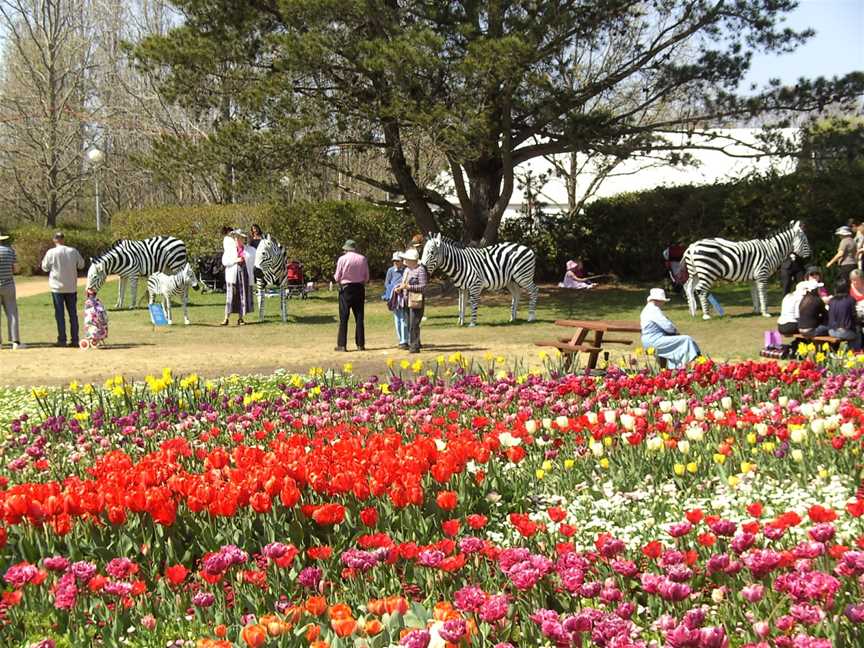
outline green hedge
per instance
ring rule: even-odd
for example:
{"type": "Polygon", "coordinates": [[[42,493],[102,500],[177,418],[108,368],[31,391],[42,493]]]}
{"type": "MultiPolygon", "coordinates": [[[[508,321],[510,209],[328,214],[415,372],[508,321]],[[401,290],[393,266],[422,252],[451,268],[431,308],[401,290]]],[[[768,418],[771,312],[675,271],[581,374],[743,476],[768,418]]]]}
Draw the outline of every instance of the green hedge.
{"type": "MultiPolygon", "coordinates": [[[[53,246],[52,237],[55,230],[35,225],[26,225],[15,229],[11,232],[10,241],[16,252],[21,274],[26,275],[41,274],[41,261],[47,251],[53,246]]],[[[66,244],[76,248],[86,260],[108,247],[112,240],[110,233],[64,225],[60,228],[64,232],[66,244]]]]}
{"type": "Polygon", "coordinates": [[[247,230],[255,222],[282,243],[287,244],[290,257],[303,261],[307,278],[326,281],[332,275],[342,246],[346,238],[355,238],[361,251],[368,256],[372,276],[383,276],[390,263],[392,252],[405,246],[413,233],[409,220],[395,210],[376,207],[359,201],[327,201],[316,203],[241,205],[208,205],[192,207],[167,207],[122,212],[112,216],[112,231],[115,239],[169,235],[178,237],[186,243],[190,256],[194,258],[221,252],[221,228],[227,224],[247,230]]]}

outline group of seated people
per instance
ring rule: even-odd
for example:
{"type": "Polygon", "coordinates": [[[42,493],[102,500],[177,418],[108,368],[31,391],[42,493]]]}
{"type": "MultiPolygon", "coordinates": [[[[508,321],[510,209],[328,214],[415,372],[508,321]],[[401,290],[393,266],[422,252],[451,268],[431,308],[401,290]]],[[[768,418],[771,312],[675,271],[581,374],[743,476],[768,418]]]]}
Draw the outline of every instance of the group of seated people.
{"type": "Polygon", "coordinates": [[[861,327],[864,322],[864,277],[861,270],[850,271],[848,281],[842,277],[836,281],[832,295],[825,289],[821,273],[818,267],[809,267],[805,279],[797,284],[794,289],[783,298],[777,329],[781,334],[788,335],[800,334],[806,337],[813,337],[829,335],[838,339],[846,341],[850,349],[857,350],[862,349],[862,336],[861,327]]]}

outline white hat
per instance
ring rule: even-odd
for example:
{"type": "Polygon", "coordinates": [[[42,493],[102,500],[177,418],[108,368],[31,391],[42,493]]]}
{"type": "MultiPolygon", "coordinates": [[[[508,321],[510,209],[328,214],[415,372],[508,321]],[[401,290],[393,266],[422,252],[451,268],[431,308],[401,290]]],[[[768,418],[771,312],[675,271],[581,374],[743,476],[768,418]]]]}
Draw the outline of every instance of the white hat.
{"type": "Polygon", "coordinates": [[[808,280],[800,283],[804,284],[806,292],[811,292],[809,291],[815,290],[824,286],[823,282],[818,282],[814,280],[808,280]]]}
{"type": "Polygon", "coordinates": [[[9,239],[9,236],[1,234],[0,235],[0,241],[1,241],[9,239]]]}
{"type": "Polygon", "coordinates": [[[835,235],[842,236],[853,236],[851,229],[847,226],[841,226],[835,230],[835,235]]]}
{"type": "Polygon", "coordinates": [[[391,261],[400,261],[404,258],[401,252],[398,251],[393,253],[391,261]]]}
{"type": "Polygon", "coordinates": [[[649,293],[646,302],[657,301],[668,302],[669,300],[666,296],[664,289],[660,288],[652,288],[649,293]]]}
{"type": "Polygon", "coordinates": [[[409,248],[400,255],[405,260],[419,261],[419,254],[417,250],[413,248],[409,248]]]}

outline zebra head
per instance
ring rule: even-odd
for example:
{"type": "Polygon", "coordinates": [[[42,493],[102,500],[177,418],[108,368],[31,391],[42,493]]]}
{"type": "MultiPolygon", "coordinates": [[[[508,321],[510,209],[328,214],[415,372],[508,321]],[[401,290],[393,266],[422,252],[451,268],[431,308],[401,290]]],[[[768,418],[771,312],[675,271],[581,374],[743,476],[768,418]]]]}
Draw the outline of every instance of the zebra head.
{"type": "Polygon", "coordinates": [[[280,256],[282,252],[282,248],[278,242],[273,239],[268,233],[260,241],[256,250],[254,265],[259,269],[266,269],[271,260],[280,256]]]}
{"type": "Polygon", "coordinates": [[[87,276],[87,282],[86,289],[97,291],[103,286],[107,277],[107,273],[105,269],[104,264],[99,258],[91,258],[87,276]]]}
{"type": "Polygon", "coordinates": [[[801,221],[794,221],[790,223],[790,227],[793,238],[792,243],[792,250],[799,258],[809,258],[811,255],[811,250],[808,239],[800,222],[801,221]]]}
{"type": "Polygon", "coordinates": [[[182,284],[188,285],[196,290],[199,285],[197,277],[192,267],[189,263],[186,263],[178,274],[180,280],[182,284]]]}
{"type": "Polygon", "coordinates": [[[441,234],[439,233],[433,236],[430,236],[425,244],[420,262],[426,269],[430,276],[442,261],[442,243],[441,234]]]}

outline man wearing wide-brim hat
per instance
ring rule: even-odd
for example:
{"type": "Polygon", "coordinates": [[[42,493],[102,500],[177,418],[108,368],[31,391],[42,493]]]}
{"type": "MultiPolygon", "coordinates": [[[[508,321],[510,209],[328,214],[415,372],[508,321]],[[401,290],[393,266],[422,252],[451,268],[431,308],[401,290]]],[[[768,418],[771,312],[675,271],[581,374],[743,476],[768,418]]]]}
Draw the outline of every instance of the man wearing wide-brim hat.
{"type": "Polygon", "coordinates": [[[337,344],[335,351],[347,351],[347,334],[349,315],[353,312],[355,323],[355,342],[358,350],[365,350],[364,308],[365,300],[365,286],[369,279],[369,269],[366,257],[358,253],[356,242],[352,239],[347,239],[342,247],[343,255],[338,259],[334,278],[339,288],[339,326],[337,336],[337,344]]]}
{"type": "Polygon", "coordinates": [[[679,334],[677,328],[666,316],[660,308],[669,301],[663,289],[659,288],[652,288],[646,300],[646,305],[640,314],[641,336],[642,346],[647,349],[652,349],[656,356],[666,359],[670,368],[683,367],[700,355],[700,351],[692,337],[679,334]]]}
{"type": "MultiPolygon", "coordinates": [[[[9,237],[0,231],[0,306],[5,313],[9,338],[13,350],[21,347],[20,341],[16,291],[14,280],[14,273],[18,270],[16,253],[8,243],[9,237]]],[[[0,334],[0,345],[2,345],[2,334],[0,334]]]]}
{"type": "Polygon", "coordinates": [[[847,226],[841,226],[835,230],[835,235],[840,237],[840,241],[837,252],[826,264],[826,268],[838,263],[838,279],[842,279],[848,283],[849,279],[849,273],[857,267],[857,247],[854,239],[852,230],[847,226]]]}

